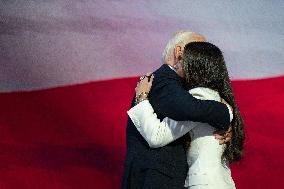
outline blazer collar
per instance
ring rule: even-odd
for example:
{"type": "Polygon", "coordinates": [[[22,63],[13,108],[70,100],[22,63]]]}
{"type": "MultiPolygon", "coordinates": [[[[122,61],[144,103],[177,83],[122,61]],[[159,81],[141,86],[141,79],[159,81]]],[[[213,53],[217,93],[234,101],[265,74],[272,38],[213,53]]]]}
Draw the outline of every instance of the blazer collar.
{"type": "Polygon", "coordinates": [[[219,91],[216,91],[212,89],[204,87],[195,87],[197,88],[193,88],[189,90],[189,94],[190,93],[194,96],[200,96],[206,98],[207,100],[211,100],[220,101],[220,96],[218,92],[219,91]]]}

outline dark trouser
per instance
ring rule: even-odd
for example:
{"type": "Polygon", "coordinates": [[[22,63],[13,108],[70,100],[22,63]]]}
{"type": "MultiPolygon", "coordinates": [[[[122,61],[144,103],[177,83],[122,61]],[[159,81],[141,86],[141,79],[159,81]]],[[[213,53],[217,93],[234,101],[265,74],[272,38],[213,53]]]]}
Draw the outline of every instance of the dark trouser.
{"type": "Polygon", "coordinates": [[[126,188],[133,189],[184,189],[184,184],[185,178],[173,178],[157,170],[153,169],[144,169],[142,170],[138,168],[132,167],[133,168],[131,171],[131,175],[128,179],[128,187],[126,188]]]}

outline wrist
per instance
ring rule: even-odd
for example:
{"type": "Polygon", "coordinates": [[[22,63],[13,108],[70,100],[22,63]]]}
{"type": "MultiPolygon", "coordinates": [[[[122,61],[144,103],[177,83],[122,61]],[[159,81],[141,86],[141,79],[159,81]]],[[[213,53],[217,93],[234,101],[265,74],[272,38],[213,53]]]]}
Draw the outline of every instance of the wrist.
{"type": "Polygon", "coordinates": [[[136,94],[135,100],[135,104],[137,104],[145,100],[148,100],[148,94],[150,93],[146,92],[143,92],[139,93],[137,96],[136,94]]]}
{"type": "Polygon", "coordinates": [[[137,96],[136,94],[136,98],[148,98],[149,93],[147,92],[140,92],[137,96]]]}

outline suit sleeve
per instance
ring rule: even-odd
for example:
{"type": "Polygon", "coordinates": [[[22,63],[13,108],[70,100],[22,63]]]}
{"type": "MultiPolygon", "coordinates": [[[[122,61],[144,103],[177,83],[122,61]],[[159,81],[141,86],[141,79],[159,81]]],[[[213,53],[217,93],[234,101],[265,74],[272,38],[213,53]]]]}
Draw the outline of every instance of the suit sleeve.
{"type": "Polygon", "coordinates": [[[181,137],[187,133],[192,129],[199,124],[198,122],[184,121],[176,121],[169,118],[164,118],[162,122],[157,117],[151,105],[147,99],[133,107],[127,112],[130,118],[139,132],[147,142],[151,148],[156,148],[161,147],[166,145],[181,137]]]}
{"type": "Polygon", "coordinates": [[[195,98],[190,94],[179,84],[177,80],[173,80],[160,78],[156,79],[155,77],[154,82],[155,82],[152,88],[150,102],[156,113],[168,117],[177,121],[185,121],[190,120],[190,121],[207,123],[219,130],[226,130],[229,128],[230,120],[229,111],[226,105],[219,102],[208,100],[200,100],[195,98]]]}

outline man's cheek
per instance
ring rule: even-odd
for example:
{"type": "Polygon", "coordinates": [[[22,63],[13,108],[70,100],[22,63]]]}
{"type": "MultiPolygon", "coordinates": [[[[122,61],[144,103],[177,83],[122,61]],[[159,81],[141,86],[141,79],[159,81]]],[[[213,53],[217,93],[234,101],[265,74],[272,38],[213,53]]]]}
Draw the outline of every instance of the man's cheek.
{"type": "Polygon", "coordinates": [[[185,73],[183,69],[181,67],[180,71],[180,75],[183,79],[185,77],[185,73]]]}

